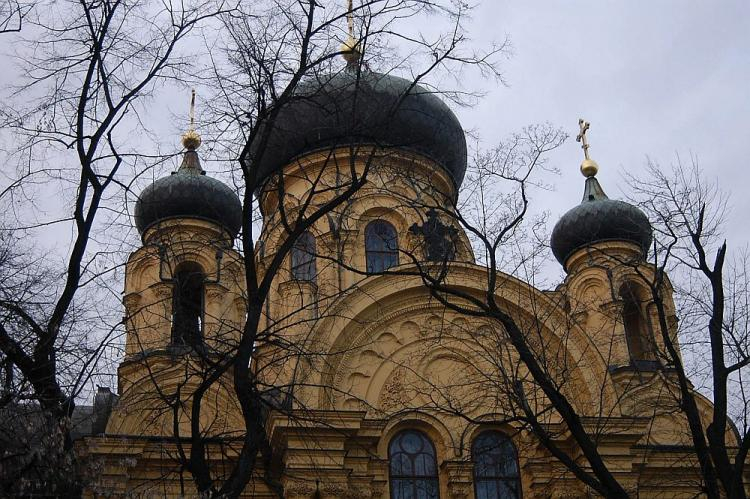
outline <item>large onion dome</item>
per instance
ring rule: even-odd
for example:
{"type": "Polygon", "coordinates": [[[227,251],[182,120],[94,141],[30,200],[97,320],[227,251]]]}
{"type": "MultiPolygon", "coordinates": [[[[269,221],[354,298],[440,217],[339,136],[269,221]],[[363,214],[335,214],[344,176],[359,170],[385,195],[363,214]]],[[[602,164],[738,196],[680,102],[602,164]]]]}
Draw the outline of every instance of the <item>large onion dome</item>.
{"type": "Polygon", "coordinates": [[[652,241],[652,228],[646,215],[638,208],[628,203],[608,198],[592,173],[586,180],[582,203],[563,215],[554,227],[551,238],[551,248],[556,258],[564,267],[567,260],[575,250],[603,241],[622,241],[631,242],[639,246],[645,255],[652,241]]]}
{"type": "Polygon", "coordinates": [[[200,144],[200,136],[192,130],[183,135],[183,144],[187,149],[181,165],[178,170],[167,177],[160,178],[143,190],[135,206],[135,222],[141,236],[150,227],[159,222],[170,219],[183,218],[192,218],[206,220],[217,224],[224,228],[233,239],[238,234],[242,223],[242,208],[239,198],[231,188],[217,179],[207,176],[201,166],[196,150],[200,144]]]}
{"type": "Polygon", "coordinates": [[[351,63],[347,68],[339,72],[302,81],[298,86],[291,100],[279,109],[266,145],[261,149],[259,145],[264,135],[262,127],[254,141],[247,146],[243,161],[247,167],[256,169],[260,181],[264,180],[301,154],[320,149],[359,144],[394,147],[417,152],[437,162],[459,187],[466,171],[467,151],[464,133],[459,121],[447,105],[434,93],[403,78],[369,71],[351,63]]]}

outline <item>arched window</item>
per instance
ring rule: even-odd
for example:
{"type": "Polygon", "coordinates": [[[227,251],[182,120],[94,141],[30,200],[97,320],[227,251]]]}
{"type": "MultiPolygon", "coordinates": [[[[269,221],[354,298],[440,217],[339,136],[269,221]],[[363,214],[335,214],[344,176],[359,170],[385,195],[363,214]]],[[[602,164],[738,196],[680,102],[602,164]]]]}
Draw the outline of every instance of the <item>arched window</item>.
{"type": "Polygon", "coordinates": [[[316,243],[315,238],[310,232],[304,232],[299,236],[295,242],[291,252],[291,263],[292,277],[297,280],[306,281],[314,281],[316,276],[316,243]]]}
{"type": "Polygon", "coordinates": [[[365,241],[367,272],[372,273],[382,272],[394,266],[398,266],[398,239],[396,230],[391,224],[383,220],[376,220],[369,223],[365,229],[365,241]]]}
{"type": "Polygon", "coordinates": [[[432,443],[424,433],[414,430],[404,430],[396,435],[389,444],[390,480],[390,487],[391,499],[435,499],[439,497],[439,484],[438,480],[435,449],[432,443]]]}
{"type": "Polygon", "coordinates": [[[520,480],[515,447],[509,438],[499,431],[484,431],[474,441],[472,445],[472,458],[474,466],[474,478],[476,499],[516,499],[521,497],[520,480]]]}
{"type": "Polygon", "coordinates": [[[172,333],[172,343],[196,347],[202,344],[202,336],[204,304],[204,286],[205,276],[201,267],[195,263],[188,262],[179,264],[174,275],[173,294],[172,333]]]}
{"type": "Polygon", "coordinates": [[[655,361],[655,355],[651,327],[644,302],[640,297],[637,289],[633,284],[627,283],[620,288],[620,295],[623,303],[622,312],[622,317],[626,339],[631,360],[636,367],[646,367],[655,361]]]}

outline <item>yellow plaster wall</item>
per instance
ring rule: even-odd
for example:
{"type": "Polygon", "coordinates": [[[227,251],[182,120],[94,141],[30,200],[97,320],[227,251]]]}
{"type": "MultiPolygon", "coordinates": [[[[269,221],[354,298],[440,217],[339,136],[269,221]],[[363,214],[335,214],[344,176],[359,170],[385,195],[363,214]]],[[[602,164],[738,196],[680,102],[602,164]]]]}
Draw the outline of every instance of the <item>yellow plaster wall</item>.
{"type": "MultiPolygon", "coordinates": [[[[497,428],[510,436],[518,449],[524,497],[583,497],[588,492],[547,453],[529,432],[519,429],[513,419],[520,413],[514,379],[521,379],[525,399],[534,411],[543,411],[548,403],[523,367],[499,324],[453,312],[431,298],[418,277],[406,275],[365,276],[364,228],[371,219],[384,218],[397,227],[400,248],[405,250],[399,271],[414,270],[408,256],[422,258],[419,241],[407,231],[412,224],[422,222],[427,205],[449,209],[455,192],[449,178],[427,159],[401,152],[359,148],[307,155],[285,168],[283,205],[292,219],[301,202],[320,207],[351,170],[359,174],[369,167],[370,182],[349,201],[313,225],[318,250],[316,283],[292,281],[288,261],[274,280],[266,331],[284,341],[259,347],[255,369],[264,380],[275,387],[305,383],[295,388],[293,414],[272,414],[268,424],[287,497],[388,497],[388,442],[399,430],[416,427],[431,437],[438,454],[441,497],[473,497],[471,442],[480,431],[497,428]],[[312,185],[328,191],[310,195],[312,185]]],[[[601,454],[623,483],[642,490],[640,497],[686,497],[694,492],[695,465],[683,453],[645,447],[652,444],[666,448],[687,443],[684,424],[664,394],[671,379],[654,372],[647,377],[630,369],[618,298],[613,293],[623,281],[632,278],[637,247],[610,242],[571,255],[568,278],[554,291],[541,291],[509,275],[500,275],[497,299],[527,333],[531,346],[545,359],[592,433],[598,433],[601,454]]],[[[219,229],[203,221],[167,222],[146,234],[144,247],[134,252],[128,263],[124,300],[128,321],[127,356],[120,369],[121,399],[106,430],[109,435],[124,435],[117,445],[107,437],[86,439],[85,455],[107,463],[112,490],[145,490],[158,479],[153,470],[164,470],[160,492],[169,497],[185,493],[173,468],[175,447],[156,445],[143,437],[174,434],[175,424],[182,434],[189,434],[190,393],[202,368],[195,359],[162,352],[170,341],[170,287],[161,280],[158,244],[167,245],[171,265],[190,258],[199,262],[210,276],[216,271],[215,249],[222,248],[222,283],[207,288],[206,340],[217,350],[232,345],[245,316],[242,261],[219,229]],[[162,394],[175,394],[178,388],[185,394],[185,409],[175,415],[164,408],[162,394]],[[113,464],[113,455],[130,455],[127,466],[113,464]]],[[[209,434],[239,436],[243,427],[229,377],[214,388],[200,427],[209,434]]],[[[261,200],[265,217],[257,258],[262,272],[267,268],[285,234],[276,190],[268,189],[261,200]]],[[[482,298],[488,270],[474,264],[468,237],[461,231],[457,259],[446,280],[466,293],[482,298]]],[[[577,454],[556,413],[547,409],[543,420],[562,448],[577,454]]],[[[247,496],[266,497],[270,492],[254,479],[247,496]]],[[[674,314],[668,282],[665,289],[671,319],[674,314]]],[[[648,266],[634,267],[649,276],[648,266]]]]}

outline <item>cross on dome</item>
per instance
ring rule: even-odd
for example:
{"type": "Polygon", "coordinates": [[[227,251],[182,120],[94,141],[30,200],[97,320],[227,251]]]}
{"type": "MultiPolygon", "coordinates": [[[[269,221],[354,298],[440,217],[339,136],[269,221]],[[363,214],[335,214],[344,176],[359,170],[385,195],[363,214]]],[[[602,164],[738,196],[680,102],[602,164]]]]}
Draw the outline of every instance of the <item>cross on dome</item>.
{"type": "Polygon", "coordinates": [[[190,106],[189,111],[189,126],[187,131],[182,136],[182,143],[185,148],[190,151],[196,150],[201,144],[201,137],[195,130],[195,102],[196,94],[195,89],[192,89],[190,106]]]}
{"type": "Polygon", "coordinates": [[[586,121],[581,118],[579,121],[579,125],[580,131],[575,140],[582,143],[582,148],[584,151],[585,159],[590,159],[588,152],[589,145],[587,139],[586,133],[590,127],[590,123],[586,121]]]}
{"type": "Polygon", "coordinates": [[[588,178],[595,176],[598,171],[598,164],[590,158],[588,150],[590,146],[588,142],[586,134],[590,127],[590,123],[581,118],[579,120],[579,133],[576,138],[576,141],[582,143],[581,148],[583,149],[585,158],[580,167],[583,175],[588,178]]]}
{"type": "Polygon", "coordinates": [[[347,5],[347,15],[346,13],[348,32],[347,39],[341,46],[342,57],[346,60],[348,66],[356,66],[358,63],[362,55],[359,48],[359,41],[355,38],[354,33],[353,1],[354,0],[348,0],[347,5]]]}

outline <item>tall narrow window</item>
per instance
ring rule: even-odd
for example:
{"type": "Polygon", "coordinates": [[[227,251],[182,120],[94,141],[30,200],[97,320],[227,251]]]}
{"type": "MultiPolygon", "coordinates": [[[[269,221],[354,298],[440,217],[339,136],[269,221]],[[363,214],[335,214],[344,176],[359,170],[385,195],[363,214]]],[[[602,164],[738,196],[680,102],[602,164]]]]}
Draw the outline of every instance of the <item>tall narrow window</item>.
{"type": "Polygon", "coordinates": [[[314,281],[316,276],[316,244],[314,236],[308,232],[304,232],[296,240],[291,252],[291,265],[292,275],[294,279],[304,281],[314,281]]]}
{"type": "Polygon", "coordinates": [[[390,268],[398,265],[398,239],[396,230],[391,224],[383,220],[376,220],[369,223],[365,229],[365,241],[367,272],[372,273],[382,272],[390,268]]]}
{"type": "Polygon", "coordinates": [[[204,286],[205,276],[200,266],[194,263],[183,263],[178,266],[175,273],[173,292],[172,343],[181,344],[197,347],[202,343],[202,337],[204,302],[204,286]]]}
{"type": "Polygon", "coordinates": [[[651,365],[655,360],[655,355],[650,324],[643,301],[639,296],[637,289],[631,284],[626,283],[621,287],[620,294],[623,302],[622,317],[626,339],[631,360],[636,367],[646,367],[651,365]]]}
{"type": "Polygon", "coordinates": [[[406,430],[397,434],[391,441],[389,445],[390,479],[390,491],[392,499],[437,499],[439,495],[439,484],[438,480],[435,449],[432,443],[424,433],[414,430],[406,430]]]}
{"type": "Polygon", "coordinates": [[[520,480],[515,447],[508,437],[497,431],[485,431],[476,438],[472,445],[472,458],[474,465],[474,478],[476,499],[517,499],[521,497],[520,480]]]}

